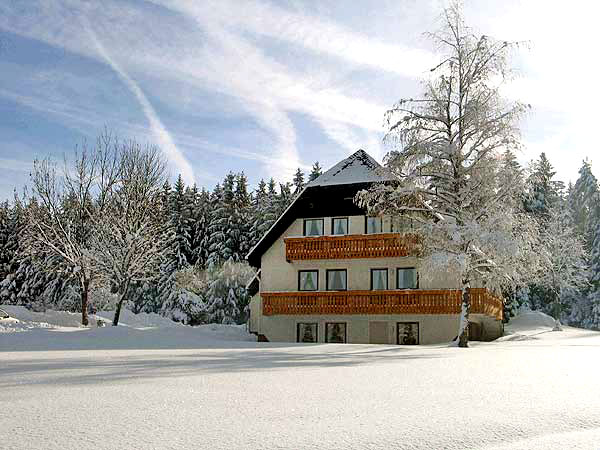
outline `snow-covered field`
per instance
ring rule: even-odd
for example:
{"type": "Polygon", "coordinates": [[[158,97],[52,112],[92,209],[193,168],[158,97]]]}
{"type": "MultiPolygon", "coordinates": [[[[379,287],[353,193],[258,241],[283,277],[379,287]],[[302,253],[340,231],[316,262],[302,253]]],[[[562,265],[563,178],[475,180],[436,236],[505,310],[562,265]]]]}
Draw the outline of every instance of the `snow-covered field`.
{"type": "Polygon", "coordinates": [[[507,329],[510,334],[493,343],[473,343],[469,350],[438,345],[413,347],[362,345],[256,343],[241,327],[213,326],[187,327],[168,322],[159,317],[137,317],[126,312],[122,322],[129,326],[86,329],[73,327],[65,312],[25,317],[26,313],[13,310],[9,313],[23,319],[22,331],[0,333],[0,449],[302,449],[363,448],[436,449],[600,449],[600,333],[568,328],[561,332],[551,332],[552,320],[538,313],[525,313],[507,329]],[[37,319],[49,325],[34,326],[37,319]]]}

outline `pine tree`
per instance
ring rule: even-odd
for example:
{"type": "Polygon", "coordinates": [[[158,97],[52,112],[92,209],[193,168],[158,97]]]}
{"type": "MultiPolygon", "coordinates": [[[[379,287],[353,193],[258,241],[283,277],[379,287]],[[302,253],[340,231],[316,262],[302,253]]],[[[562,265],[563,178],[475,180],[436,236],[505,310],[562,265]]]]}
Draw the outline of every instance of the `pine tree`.
{"type": "Polygon", "coordinates": [[[236,185],[233,202],[233,213],[229,231],[231,235],[234,245],[232,251],[232,261],[242,261],[251,248],[251,204],[252,200],[248,190],[248,185],[246,177],[243,172],[236,176],[236,185]]]}
{"type": "Polygon", "coordinates": [[[538,160],[533,163],[531,168],[532,172],[528,180],[529,189],[528,196],[525,203],[526,210],[539,218],[546,217],[551,207],[559,201],[564,191],[564,183],[553,179],[556,173],[553,167],[543,151],[538,160]]]}
{"type": "Polygon", "coordinates": [[[293,195],[291,189],[292,184],[288,182],[286,183],[280,183],[280,191],[277,200],[276,216],[277,218],[282,215],[287,208],[293,200],[293,195]]]}
{"type": "Polygon", "coordinates": [[[574,222],[577,234],[584,240],[585,248],[590,251],[599,218],[596,212],[596,203],[598,199],[599,191],[598,181],[591,171],[591,163],[585,159],[579,171],[579,177],[569,193],[569,205],[572,212],[574,222]]]}
{"type": "Polygon", "coordinates": [[[313,181],[317,178],[322,174],[322,169],[320,166],[318,161],[316,161],[313,165],[311,171],[309,175],[309,182],[313,181]]]}
{"type": "Polygon", "coordinates": [[[209,256],[207,262],[207,267],[218,267],[224,262],[233,259],[235,248],[235,242],[230,231],[233,216],[234,202],[235,174],[229,173],[225,178],[221,187],[217,186],[213,192],[214,200],[213,204],[215,208],[209,229],[209,256]]]}
{"type": "MultiPolygon", "coordinates": [[[[592,328],[600,330],[600,221],[596,226],[590,254],[590,281],[591,285],[588,295],[591,308],[590,316],[587,325],[592,328]]],[[[600,198],[597,199],[597,204],[600,203],[600,198]]]]}
{"type": "Polygon", "coordinates": [[[193,226],[193,235],[191,243],[192,253],[192,265],[196,266],[202,269],[206,267],[208,256],[208,246],[209,234],[208,230],[211,219],[210,196],[208,192],[203,188],[199,193],[195,195],[195,201],[192,214],[193,226]]]}
{"type": "Polygon", "coordinates": [[[298,168],[294,176],[293,180],[293,184],[294,188],[293,195],[296,196],[301,192],[305,185],[304,177],[304,173],[302,172],[300,168],[298,168]]]}
{"type": "Polygon", "coordinates": [[[191,215],[190,195],[186,190],[182,177],[179,175],[175,184],[174,189],[171,195],[170,204],[170,213],[176,236],[175,245],[175,251],[177,259],[177,267],[182,268],[189,265],[188,257],[191,253],[191,230],[192,226],[191,215]]]}

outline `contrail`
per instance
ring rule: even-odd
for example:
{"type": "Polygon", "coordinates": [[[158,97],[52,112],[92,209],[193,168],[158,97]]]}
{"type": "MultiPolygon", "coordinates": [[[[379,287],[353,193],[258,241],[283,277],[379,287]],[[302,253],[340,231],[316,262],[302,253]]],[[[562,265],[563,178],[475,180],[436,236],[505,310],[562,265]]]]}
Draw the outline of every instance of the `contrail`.
{"type": "Polygon", "coordinates": [[[176,146],[173,140],[158,116],[155,110],[140,87],[120,66],[108,53],[89,24],[85,24],[85,29],[87,30],[99,53],[127,86],[137,99],[145,115],[149,122],[152,132],[159,143],[161,149],[168,159],[169,162],[173,164],[187,184],[195,184],[195,179],[192,167],[176,146]]]}

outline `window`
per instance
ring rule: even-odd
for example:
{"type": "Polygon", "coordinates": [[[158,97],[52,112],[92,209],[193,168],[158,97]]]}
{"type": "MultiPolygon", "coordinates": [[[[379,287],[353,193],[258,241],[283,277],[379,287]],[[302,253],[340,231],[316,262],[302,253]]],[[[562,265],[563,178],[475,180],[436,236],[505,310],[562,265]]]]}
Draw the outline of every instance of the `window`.
{"type": "Polygon", "coordinates": [[[326,275],[327,273],[327,290],[347,290],[347,273],[346,269],[337,269],[333,270],[327,270],[326,275]]]}
{"type": "Polygon", "coordinates": [[[397,343],[400,345],[419,345],[419,322],[397,322],[397,343]]]}
{"type": "Polygon", "coordinates": [[[366,217],[366,234],[382,233],[383,229],[382,224],[382,218],[380,217],[366,217]]]}
{"type": "Polygon", "coordinates": [[[331,343],[346,343],[346,323],[326,323],[326,342],[331,343]]]}
{"type": "Polygon", "coordinates": [[[298,287],[299,291],[314,291],[318,290],[318,270],[303,270],[298,272],[298,287]]]}
{"type": "Polygon", "coordinates": [[[393,217],[391,223],[391,232],[408,232],[412,231],[413,227],[413,219],[406,217],[393,217]]]}
{"type": "Polygon", "coordinates": [[[371,290],[388,290],[388,269],[371,269],[371,290]]]}
{"type": "Polygon", "coordinates": [[[335,235],[347,235],[348,233],[348,219],[347,217],[345,218],[333,218],[332,221],[332,234],[335,235]]]}
{"type": "Polygon", "coordinates": [[[324,232],[324,219],[304,219],[304,236],[322,236],[324,232]]]}
{"type": "Polygon", "coordinates": [[[397,289],[418,289],[418,279],[417,272],[415,268],[397,268],[397,281],[396,285],[397,289]]]}
{"type": "Polygon", "coordinates": [[[297,323],[297,342],[315,343],[318,342],[318,323],[297,323]]]}

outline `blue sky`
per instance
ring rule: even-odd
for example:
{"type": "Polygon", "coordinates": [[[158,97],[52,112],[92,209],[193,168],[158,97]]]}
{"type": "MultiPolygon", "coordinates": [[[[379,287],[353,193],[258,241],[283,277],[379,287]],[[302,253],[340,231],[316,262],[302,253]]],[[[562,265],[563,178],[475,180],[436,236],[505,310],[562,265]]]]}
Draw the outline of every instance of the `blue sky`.
{"type": "MultiPolygon", "coordinates": [[[[443,1],[404,0],[369,2],[283,2],[228,0],[211,1],[155,0],[150,2],[105,0],[101,2],[15,0],[0,3],[0,200],[27,183],[33,159],[49,156],[60,161],[84,140],[91,142],[105,126],[122,136],[158,144],[166,156],[173,178],[180,172],[186,181],[211,188],[229,171],[245,171],[252,185],[264,176],[288,181],[298,165],[307,171],[316,159],[326,168],[361,147],[380,160],[386,152],[381,143],[384,110],[401,97],[413,97],[419,94],[419,82],[438,59],[421,32],[436,29],[443,1]]],[[[505,88],[505,96],[532,104],[532,111],[522,125],[524,149],[518,158],[524,163],[546,151],[563,181],[575,180],[581,161],[598,153],[589,132],[595,128],[597,62],[589,56],[596,53],[595,18],[599,15],[593,2],[480,1],[466,2],[467,21],[482,33],[527,43],[514,57],[519,76],[505,88]]]]}

